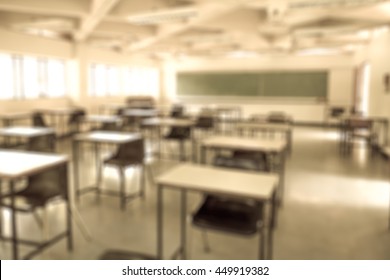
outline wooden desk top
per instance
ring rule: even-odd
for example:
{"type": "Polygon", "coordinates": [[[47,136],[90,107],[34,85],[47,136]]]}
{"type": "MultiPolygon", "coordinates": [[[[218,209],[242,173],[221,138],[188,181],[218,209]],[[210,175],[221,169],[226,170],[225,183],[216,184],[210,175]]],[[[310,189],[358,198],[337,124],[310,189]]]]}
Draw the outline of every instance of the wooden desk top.
{"type": "Polygon", "coordinates": [[[154,109],[126,109],[123,113],[124,116],[133,117],[150,117],[148,118],[154,117],[158,114],[158,110],[154,109]]]}
{"type": "Polygon", "coordinates": [[[4,150],[0,150],[0,179],[14,179],[35,174],[45,170],[51,167],[62,164],[68,162],[68,158],[64,155],[60,155],[44,153],[28,152],[24,151],[4,150]]]}
{"type": "Polygon", "coordinates": [[[262,129],[278,131],[288,131],[292,129],[292,126],[288,124],[281,124],[269,123],[263,122],[265,123],[259,122],[239,122],[241,123],[237,123],[236,126],[239,129],[257,129],[261,130],[262,129]]]}
{"type": "Polygon", "coordinates": [[[189,127],[194,125],[195,124],[194,120],[183,119],[167,118],[151,118],[143,121],[142,124],[144,126],[178,126],[189,127]]]}
{"type": "Polygon", "coordinates": [[[75,142],[76,141],[92,142],[99,143],[103,143],[122,144],[136,140],[141,139],[142,135],[139,133],[114,132],[103,131],[92,131],[94,132],[90,132],[78,134],[74,137],[75,142]]]}
{"type": "Polygon", "coordinates": [[[5,119],[9,120],[20,119],[27,118],[31,117],[32,113],[30,112],[9,112],[5,113],[0,113],[0,119],[5,119]]]}
{"type": "Polygon", "coordinates": [[[38,110],[39,112],[47,114],[56,115],[69,115],[76,111],[77,110],[81,109],[79,108],[65,107],[63,108],[47,108],[38,110]]]}
{"type": "Polygon", "coordinates": [[[88,115],[84,117],[83,121],[85,122],[89,122],[106,123],[116,123],[121,121],[121,118],[117,116],[105,115],[88,115]]]}
{"type": "Polygon", "coordinates": [[[16,126],[12,126],[10,127],[0,128],[0,136],[13,137],[21,137],[30,138],[34,137],[47,135],[55,133],[54,129],[50,128],[40,127],[32,127],[16,126]]]}
{"type": "Polygon", "coordinates": [[[278,175],[271,173],[265,173],[246,171],[240,171],[224,168],[187,163],[178,165],[165,173],[159,176],[156,181],[159,187],[166,186],[180,189],[225,195],[262,200],[270,199],[274,191],[278,184],[278,175]]]}
{"type": "Polygon", "coordinates": [[[201,143],[202,146],[212,148],[221,148],[232,149],[253,151],[270,152],[282,152],[286,147],[287,143],[285,139],[271,139],[273,140],[250,138],[239,137],[223,136],[215,136],[204,139],[201,143]]]}

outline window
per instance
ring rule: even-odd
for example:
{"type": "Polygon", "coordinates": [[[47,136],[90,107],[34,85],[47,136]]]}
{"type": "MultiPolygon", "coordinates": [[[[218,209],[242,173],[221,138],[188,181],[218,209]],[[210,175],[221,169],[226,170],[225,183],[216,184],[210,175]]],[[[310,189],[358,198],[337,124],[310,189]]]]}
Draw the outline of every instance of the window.
{"type": "Polygon", "coordinates": [[[128,94],[147,95],[151,95],[155,96],[158,94],[159,86],[159,79],[158,70],[154,68],[138,68],[135,67],[126,69],[124,80],[125,80],[125,93],[128,94]]]}
{"type": "Polygon", "coordinates": [[[120,78],[121,74],[121,68],[113,66],[102,64],[91,64],[89,71],[89,91],[90,95],[95,96],[101,96],[118,95],[121,91],[121,82],[120,78]]]}
{"type": "Polygon", "coordinates": [[[12,99],[14,94],[14,81],[13,64],[12,57],[9,55],[0,54],[0,73],[2,81],[0,84],[0,99],[12,99]]]}
{"type": "Polygon", "coordinates": [[[60,97],[65,95],[66,91],[65,62],[58,59],[51,59],[17,55],[4,54],[0,54],[0,72],[2,75],[3,81],[0,86],[0,99],[33,99],[41,97],[60,97]]]}

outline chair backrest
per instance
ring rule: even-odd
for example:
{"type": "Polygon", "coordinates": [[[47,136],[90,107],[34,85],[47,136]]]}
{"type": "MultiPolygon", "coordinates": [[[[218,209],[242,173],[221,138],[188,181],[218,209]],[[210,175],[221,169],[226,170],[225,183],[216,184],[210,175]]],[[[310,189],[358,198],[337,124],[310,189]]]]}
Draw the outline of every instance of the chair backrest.
{"type": "Polygon", "coordinates": [[[330,116],[334,118],[336,118],[344,114],[346,110],[346,109],[342,107],[331,107],[330,110],[330,116]]]}
{"type": "Polygon", "coordinates": [[[73,112],[72,113],[69,118],[68,123],[71,124],[77,124],[81,122],[85,116],[86,115],[86,111],[83,109],[78,109],[73,112]]]}
{"type": "Polygon", "coordinates": [[[210,116],[204,115],[200,115],[197,119],[195,126],[199,128],[213,128],[214,126],[214,117],[209,115],[210,116]]]}
{"type": "Polygon", "coordinates": [[[176,106],[173,106],[170,113],[170,117],[176,118],[183,117],[184,113],[184,107],[179,105],[174,105],[176,106]]]}
{"type": "Polygon", "coordinates": [[[116,123],[111,122],[109,123],[103,123],[101,127],[100,126],[99,130],[108,131],[120,131],[122,130],[122,126],[116,123]]]}
{"type": "Polygon", "coordinates": [[[42,152],[55,152],[56,148],[56,142],[55,135],[53,134],[47,134],[49,135],[44,135],[31,138],[29,140],[27,144],[27,150],[29,151],[42,152]]]}
{"type": "Polygon", "coordinates": [[[232,156],[217,156],[214,160],[213,164],[216,166],[243,170],[262,171],[269,172],[270,168],[267,159],[267,155],[264,153],[255,153],[246,151],[234,150],[232,156]]]}
{"type": "Polygon", "coordinates": [[[267,117],[267,121],[273,123],[287,123],[291,121],[289,117],[285,113],[281,112],[270,112],[267,117]]]}
{"type": "Polygon", "coordinates": [[[47,127],[47,126],[43,117],[43,114],[39,112],[35,112],[32,116],[32,120],[34,128],[35,127],[47,127]]]}
{"type": "Polygon", "coordinates": [[[20,193],[25,197],[33,204],[39,206],[39,205],[43,206],[49,199],[56,197],[68,198],[68,181],[67,164],[63,164],[63,165],[55,167],[49,170],[28,177],[28,183],[26,188],[20,193]]]}
{"type": "Polygon", "coordinates": [[[119,145],[115,156],[116,158],[127,159],[132,159],[137,162],[142,163],[144,159],[145,154],[144,141],[144,140],[145,139],[141,138],[124,144],[119,145]]]}
{"type": "Polygon", "coordinates": [[[188,138],[191,136],[191,128],[189,127],[173,126],[169,132],[167,136],[167,138],[168,138],[187,139],[188,138]]]}

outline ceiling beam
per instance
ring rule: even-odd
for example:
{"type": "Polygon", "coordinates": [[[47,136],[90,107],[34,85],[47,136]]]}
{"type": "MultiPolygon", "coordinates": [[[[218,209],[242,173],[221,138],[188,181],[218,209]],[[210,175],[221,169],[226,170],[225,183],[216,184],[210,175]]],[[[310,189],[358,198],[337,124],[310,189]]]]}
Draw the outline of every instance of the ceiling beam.
{"type": "Polygon", "coordinates": [[[195,5],[194,6],[198,11],[198,15],[192,19],[186,22],[179,24],[167,24],[157,32],[156,36],[150,37],[131,44],[124,49],[124,51],[136,51],[145,48],[162,40],[168,38],[188,29],[192,27],[200,24],[211,19],[232,11],[235,9],[244,5],[253,0],[240,0],[236,1],[232,0],[230,1],[223,1],[223,3],[218,2],[214,2],[195,5]]]}
{"type": "Polygon", "coordinates": [[[31,14],[42,15],[55,16],[78,17],[76,18],[82,17],[87,15],[88,11],[87,1],[83,0],[82,1],[76,0],[61,1],[43,0],[28,1],[22,0],[0,0],[0,11],[10,12],[14,13],[31,14]]]}
{"type": "Polygon", "coordinates": [[[79,42],[85,40],[90,34],[94,29],[103,19],[119,0],[93,0],[91,3],[91,10],[87,17],[82,20],[80,27],[74,34],[74,40],[79,42]]]}

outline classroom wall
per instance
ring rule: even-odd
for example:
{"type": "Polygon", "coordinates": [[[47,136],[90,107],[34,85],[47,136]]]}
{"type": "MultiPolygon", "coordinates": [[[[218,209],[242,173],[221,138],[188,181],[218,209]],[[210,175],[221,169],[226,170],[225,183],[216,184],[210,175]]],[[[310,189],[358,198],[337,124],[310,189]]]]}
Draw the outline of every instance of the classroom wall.
{"type": "Polygon", "coordinates": [[[371,70],[369,91],[369,115],[374,116],[381,116],[386,117],[390,122],[390,90],[386,91],[384,83],[384,74],[390,74],[390,32],[384,32],[373,39],[369,45],[358,52],[355,56],[355,63],[358,65],[365,62],[371,66],[371,70]]]}
{"type": "Polygon", "coordinates": [[[165,76],[165,84],[162,97],[165,103],[181,102],[189,105],[191,110],[196,110],[200,107],[216,103],[228,106],[235,105],[239,105],[243,110],[244,117],[254,113],[266,113],[272,111],[283,111],[293,116],[296,121],[322,123],[325,119],[325,111],[328,105],[350,105],[352,101],[354,56],[334,56],[314,57],[292,56],[280,56],[278,57],[270,57],[258,59],[197,59],[166,62],[164,66],[165,76]],[[328,102],[322,102],[299,98],[275,98],[227,97],[218,97],[218,99],[211,97],[199,97],[195,98],[187,97],[178,97],[176,94],[176,72],[181,71],[219,71],[248,71],[252,70],[257,71],[261,71],[306,70],[322,70],[325,69],[329,71],[328,91],[328,102]]]}
{"type": "Polygon", "coordinates": [[[79,69],[79,93],[71,93],[72,103],[86,106],[91,111],[96,113],[100,105],[110,103],[123,103],[126,97],[122,92],[118,96],[100,97],[92,97],[88,95],[88,65],[92,63],[98,63],[122,66],[128,65],[150,67],[159,67],[159,63],[146,57],[138,55],[126,55],[116,52],[100,49],[90,47],[80,44],[75,47],[74,57],[79,69]]]}

